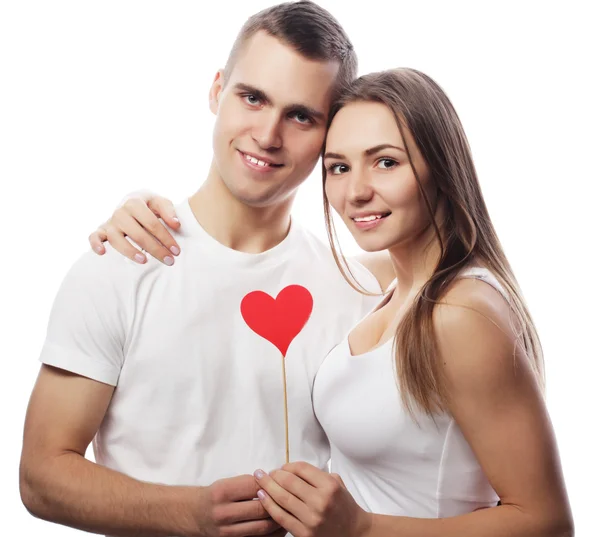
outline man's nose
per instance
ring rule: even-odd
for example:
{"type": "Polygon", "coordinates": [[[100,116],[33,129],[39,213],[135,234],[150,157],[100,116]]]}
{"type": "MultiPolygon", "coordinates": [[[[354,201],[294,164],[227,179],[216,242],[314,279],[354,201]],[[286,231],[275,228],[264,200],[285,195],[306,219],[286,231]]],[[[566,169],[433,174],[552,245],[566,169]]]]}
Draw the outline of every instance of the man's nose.
{"type": "Polygon", "coordinates": [[[280,119],[278,115],[279,114],[273,113],[262,114],[253,132],[253,137],[260,148],[266,151],[271,151],[279,149],[282,147],[282,143],[280,119]]]}

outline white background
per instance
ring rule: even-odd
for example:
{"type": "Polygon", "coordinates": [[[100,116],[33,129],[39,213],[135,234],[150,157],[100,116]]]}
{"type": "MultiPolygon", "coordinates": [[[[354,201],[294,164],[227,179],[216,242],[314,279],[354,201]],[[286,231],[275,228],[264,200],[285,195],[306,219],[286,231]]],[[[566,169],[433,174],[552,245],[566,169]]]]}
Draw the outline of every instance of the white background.
{"type": "MultiPolygon", "coordinates": [[[[239,27],[249,15],[271,3],[260,1],[46,1],[8,0],[0,2],[0,203],[3,261],[1,265],[1,380],[0,503],[2,534],[58,536],[78,534],[74,530],[38,521],[25,512],[18,494],[18,468],[25,408],[39,366],[37,362],[52,301],[65,272],[87,246],[87,235],[110,214],[125,193],[147,187],[177,201],[194,192],[204,179],[210,160],[212,120],[207,105],[207,92],[215,71],[222,66],[239,27]]],[[[599,144],[598,30],[592,2],[509,1],[495,2],[371,0],[367,2],[321,1],[339,18],[353,40],[360,59],[360,73],[397,66],[412,66],[429,74],[444,87],[457,107],[470,140],[484,193],[498,231],[538,325],[546,355],[548,405],[556,432],[579,537],[596,535],[600,475],[595,431],[598,427],[599,322],[597,201],[599,144]]],[[[303,186],[295,207],[296,217],[324,237],[318,172],[303,186]]],[[[346,253],[359,252],[347,234],[341,234],[346,253]]]]}

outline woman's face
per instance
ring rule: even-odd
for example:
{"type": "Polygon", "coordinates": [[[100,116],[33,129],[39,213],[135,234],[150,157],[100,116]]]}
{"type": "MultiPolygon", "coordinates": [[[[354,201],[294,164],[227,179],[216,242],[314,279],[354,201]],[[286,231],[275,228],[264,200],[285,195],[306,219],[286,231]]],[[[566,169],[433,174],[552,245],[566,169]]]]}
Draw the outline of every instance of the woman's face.
{"type": "MultiPolygon", "coordinates": [[[[385,104],[370,102],[356,102],[344,106],[336,115],[327,134],[324,161],[326,172],[325,190],[330,203],[346,224],[360,247],[366,251],[379,251],[414,242],[430,224],[429,214],[407,156],[406,149],[393,114],[385,104]]],[[[408,129],[404,129],[405,137],[414,165],[430,200],[433,187],[429,182],[427,167],[408,129]]]]}

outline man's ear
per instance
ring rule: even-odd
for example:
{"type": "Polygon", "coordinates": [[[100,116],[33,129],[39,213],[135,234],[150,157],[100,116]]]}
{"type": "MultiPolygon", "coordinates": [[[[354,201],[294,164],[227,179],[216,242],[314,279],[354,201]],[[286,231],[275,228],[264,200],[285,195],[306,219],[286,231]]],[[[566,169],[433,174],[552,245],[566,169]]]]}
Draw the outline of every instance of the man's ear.
{"type": "Polygon", "coordinates": [[[218,111],[220,97],[223,90],[224,84],[224,74],[223,70],[219,70],[216,74],[210,89],[209,94],[209,106],[212,113],[216,115],[218,111]]]}

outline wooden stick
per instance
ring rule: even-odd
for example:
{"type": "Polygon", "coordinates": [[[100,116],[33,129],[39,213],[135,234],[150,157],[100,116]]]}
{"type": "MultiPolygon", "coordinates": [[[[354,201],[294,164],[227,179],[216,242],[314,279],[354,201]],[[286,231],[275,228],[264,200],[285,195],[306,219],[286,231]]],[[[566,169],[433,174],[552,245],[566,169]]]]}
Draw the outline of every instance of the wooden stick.
{"type": "Polygon", "coordinates": [[[288,415],[287,385],[285,359],[282,353],[283,382],[284,392],[284,408],[285,430],[285,434],[286,456],[286,464],[289,463],[289,438],[288,415]]]}

